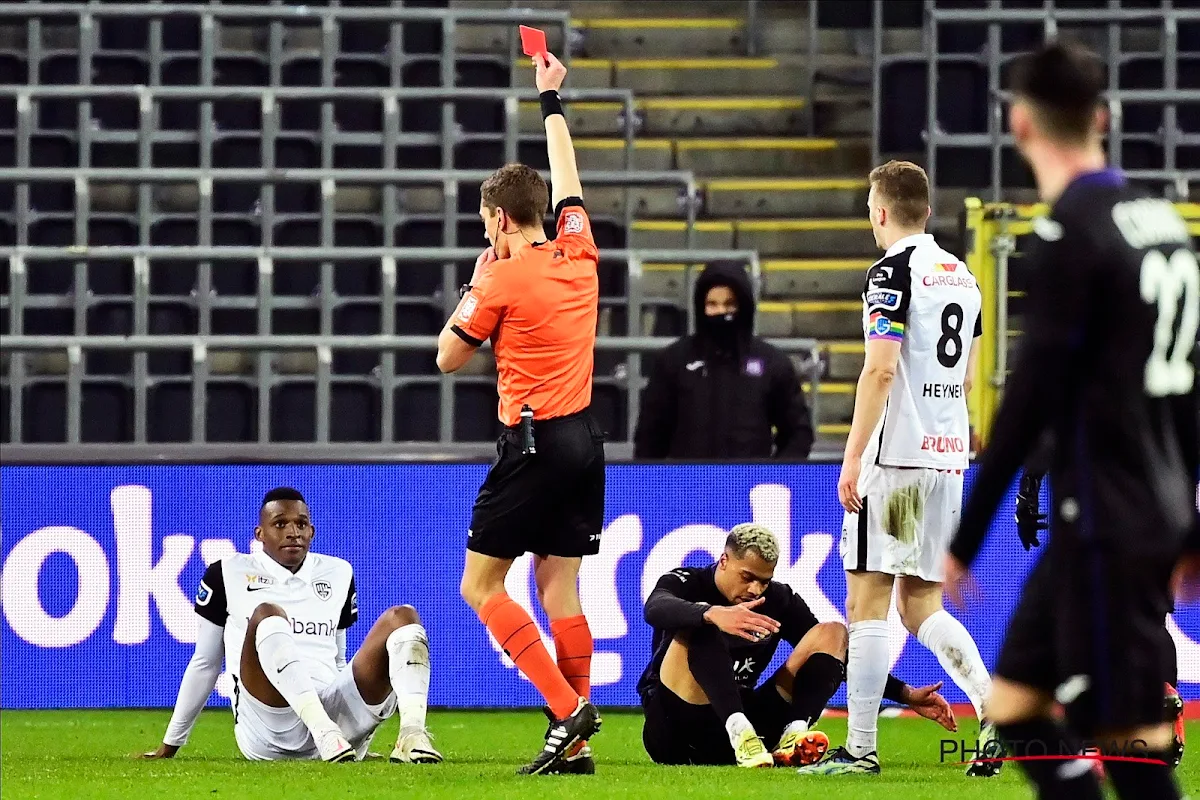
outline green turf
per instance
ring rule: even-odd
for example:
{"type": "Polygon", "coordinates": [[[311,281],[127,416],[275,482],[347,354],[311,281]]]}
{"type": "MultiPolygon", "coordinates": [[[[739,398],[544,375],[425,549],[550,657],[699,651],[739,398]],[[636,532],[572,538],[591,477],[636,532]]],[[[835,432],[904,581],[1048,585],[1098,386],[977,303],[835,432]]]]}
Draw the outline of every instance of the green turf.
{"type": "MultiPolygon", "coordinates": [[[[240,758],[233,740],[230,712],[223,710],[204,712],[188,745],[173,761],[139,762],[131,754],[157,746],[170,714],[162,711],[102,711],[2,712],[0,720],[0,798],[248,798],[252,800],[294,800],[298,798],[421,798],[600,798],[769,797],[776,792],[819,799],[892,800],[903,798],[1004,800],[1032,796],[1015,768],[994,780],[967,779],[960,768],[939,764],[940,729],[921,719],[881,719],[882,775],[844,778],[801,778],[789,769],[747,771],[734,768],[674,768],[651,765],[641,747],[639,714],[607,712],[602,733],[593,742],[599,759],[597,776],[518,777],[513,769],[539,749],[546,724],[537,712],[472,713],[444,712],[431,714],[430,725],[448,762],[437,766],[401,766],[378,761],[341,765],[314,763],[247,763],[240,758]]],[[[1192,756],[1179,770],[1183,787],[1200,786],[1200,756],[1192,756]]],[[[387,754],[397,729],[393,720],[378,733],[373,750],[387,754]]],[[[844,739],[845,720],[825,719],[820,725],[837,745],[844,739]]],[[[1189,728],[1191,736],[1200,736],[1200,723],[1189,728]]],[[[965,720],[964,731],[974,731],[974,722],[965,720]]]]}

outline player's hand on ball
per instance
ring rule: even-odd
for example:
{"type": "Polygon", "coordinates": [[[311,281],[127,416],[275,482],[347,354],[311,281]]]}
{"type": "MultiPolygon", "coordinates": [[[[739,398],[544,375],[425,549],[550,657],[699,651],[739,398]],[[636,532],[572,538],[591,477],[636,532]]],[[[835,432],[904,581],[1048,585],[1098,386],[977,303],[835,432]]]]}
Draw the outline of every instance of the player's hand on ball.
{"type": "Polygon", "coordinates": [[[779,631],[779,624],[776,620],[751,610],[764,602],[764,598],[760,598],[730,607],[712,606],[704,613],[704,618],[724,633],[740,637],[750,641],[759,641],[779,631]]]}
{"type": "Polygon", "coordinates": [[[905,699],[907,706],[916,713],[939,724],[948,731],[955,732],[959,729],[953,712],[949,704],[939,692],[943,682],[938,683],[920,688],[908,687],[905,699]]]}
{"type": "Polygon", "coordinates": [[[536,86],[539,92],[543,92],[551,90],[559,90],[565,78],[567,71],[565,66],[552,54],[547,52],[541,56],[534,56],[533,61],[536,68],[536,86]]]}
{"type": "Polygon", "coordinates": [[[158,749],[140,754],[139,758],[147,760],[166,759],[173,758],[179,750],[179,746],[164,744],[160,745],[158,749]]]}
{"type": "Polygon", "coordinates": [[[861,458],[846,456],[842,468],[838,483],[838,494],[840,503],[848,513],[859,513],[862,509],[862,499],[858,491],[858,482],[861,471],[861,458]]]}

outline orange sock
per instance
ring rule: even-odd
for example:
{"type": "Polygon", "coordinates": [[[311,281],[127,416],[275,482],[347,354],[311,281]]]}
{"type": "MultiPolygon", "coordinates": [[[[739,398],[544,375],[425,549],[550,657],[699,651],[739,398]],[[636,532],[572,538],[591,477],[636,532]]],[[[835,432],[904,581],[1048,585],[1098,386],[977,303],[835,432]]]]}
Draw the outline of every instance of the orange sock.
{"type": "Polygon", "coordinates": [[[542,643],[536,624],[525,610],[505,593],[490,597],[479,611],[480,618],[501,647],[526,677],[534,684],[558,719],[565,718],[575,711],[579,696],[562,674],[542,643]]]}
{"type": "Polygon", "coordinates": [[[590,696],[590,670],[594,644],[585,615],[551,620],[550,627],[555,644],[557,656],[557,666],[564,677],[578,695],[586,698],[590,696]]]}

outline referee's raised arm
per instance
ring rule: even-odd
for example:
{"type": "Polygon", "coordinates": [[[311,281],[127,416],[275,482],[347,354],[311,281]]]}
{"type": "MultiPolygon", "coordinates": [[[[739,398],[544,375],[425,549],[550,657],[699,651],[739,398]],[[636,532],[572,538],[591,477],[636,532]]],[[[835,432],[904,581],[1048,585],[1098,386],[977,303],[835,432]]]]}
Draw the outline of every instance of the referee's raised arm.
{"type": "Polygon", "coordinates": [[[558,91],[566,74],[566,68],[552,53],[533,57],[536,68],[536,84],[539,91],[547,138],[547,146],[551,176],[552,204],[557,213],[559,205],[564,199],[575,197],[582,199],[582,191],[575,154],[558,91]]]}

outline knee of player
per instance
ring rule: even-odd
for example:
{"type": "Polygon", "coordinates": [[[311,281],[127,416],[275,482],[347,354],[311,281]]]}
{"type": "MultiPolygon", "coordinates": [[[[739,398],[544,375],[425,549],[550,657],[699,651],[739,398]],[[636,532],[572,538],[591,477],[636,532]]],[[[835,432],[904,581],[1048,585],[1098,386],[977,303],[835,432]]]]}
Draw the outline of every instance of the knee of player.
{"type": "Polygon", "coordinates": [[[265,602],[259,604],[250,615],[249,622],[250,625],[256,625],[268,617],[280,617],[288,620],[288,616],[282,607],[274,603],[265,602]]]}
{"type": "Polygon", "coordinates": [[[385,617],[397,628],[407,625],[416,624],[421,624],[419,615],[415,607],[408,605],[398,605],[387,609],[384,613],[385,617]]]}
{"type": "Polygon", "coordinates": [[[845,624],[835,621],[830,621],[817,624],[814,629],[816,633],[815,651],[830,654],[844,661],[847,652],[849,635],[845,624]]]}

